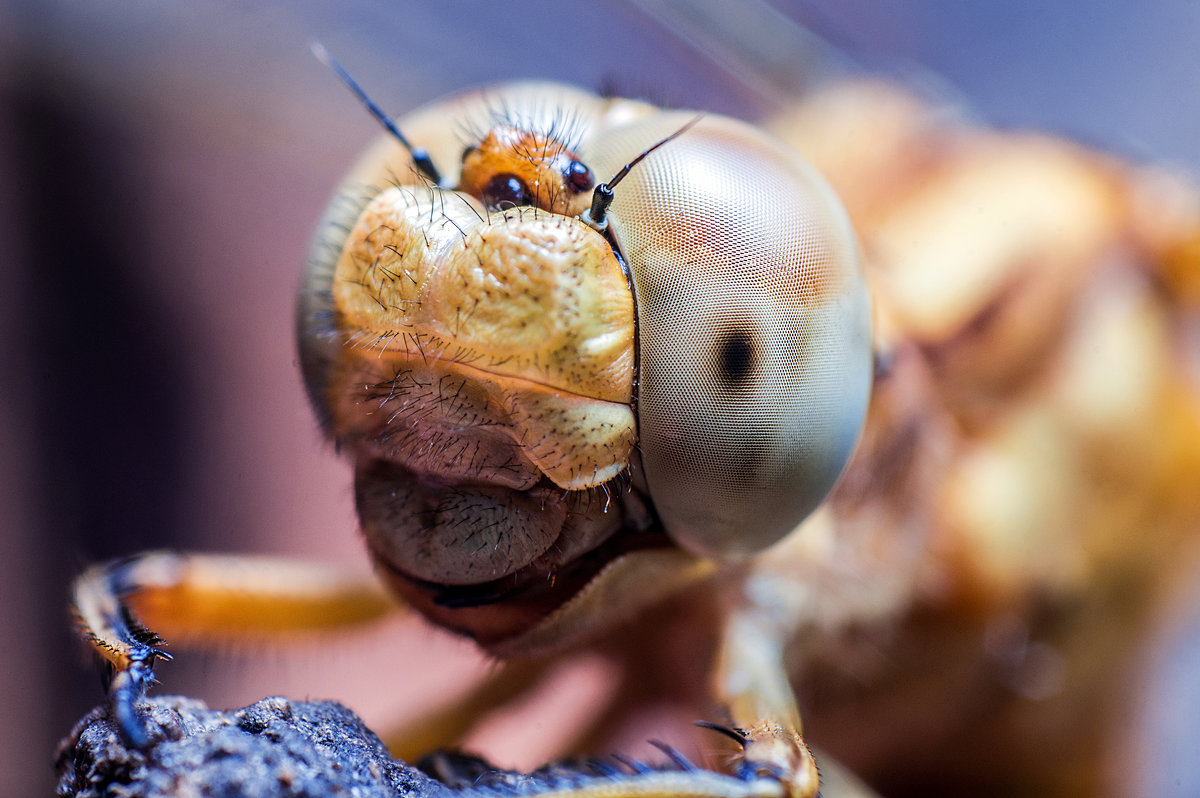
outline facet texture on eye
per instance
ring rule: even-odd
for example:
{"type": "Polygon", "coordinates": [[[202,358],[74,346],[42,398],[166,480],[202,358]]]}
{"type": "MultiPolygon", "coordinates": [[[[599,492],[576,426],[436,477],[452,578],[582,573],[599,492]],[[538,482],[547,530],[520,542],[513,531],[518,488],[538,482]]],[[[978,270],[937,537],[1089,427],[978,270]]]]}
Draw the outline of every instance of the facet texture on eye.
{"type": "MultiPolygon", "coordinates": [[[[839,202],[821,178],[796,155],[748,125],[706,117],[685,134],[647,157],[622,183],[610,211],[611,226],[633,273],[638,305],[640,369],[638,389],[639,446],[650,492],[668,533],[686,547],[704,554],[738,556],[757,551],[786,535],[823,500],[847,462],[865,415],[871,372],[869,300],[852,231],[839,202]]],[[[688,114],[666,112],[614,131],[581,153],[602,174],[631,153],[646,149],[689,120],[688,114]]]]}

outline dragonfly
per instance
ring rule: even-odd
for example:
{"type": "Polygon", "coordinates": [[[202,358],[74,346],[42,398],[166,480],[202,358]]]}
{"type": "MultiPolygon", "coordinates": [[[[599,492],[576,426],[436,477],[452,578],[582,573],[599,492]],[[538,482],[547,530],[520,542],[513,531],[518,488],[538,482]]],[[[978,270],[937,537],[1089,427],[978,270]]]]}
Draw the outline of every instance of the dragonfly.
{"type": "MultiPolygon", "coordinates": [[[[831,754],[886,792],[892,784],[967,784],[1006,777],[1064,792],[1096,786],[1108,761],[1104,726],[1120,715],[1120,688],[1149,615],[1187,580],[1188,550],[1196,530],[1197,402],[1188,374],[1174,367],[1188,359],[1196,274],[1194,196],[1185,184],[1045,136],[1003,135],[960,124],[893,86],[859,81],[818,91],[762,125],[808,158],[834,185],[856,227],[875,303],[874,388],[864,439],[834,497],[799,532],[752,561],[723,568],[710,597],[687,593],[692,605],[626,645],[644,656],[648,639],[676,625],[698,641],[687,650],[700,653],[713,624],[693,623],[701,606],[727,618],[717,660],[753,651],[765,633],[795,675],[806,727],[831,754]],[[1071,715],[1078,723],[1045,731],[1046,723],[1071,715]]],[[[152,606],[141,606],[138,614],[158,618],[152,606]]]]}

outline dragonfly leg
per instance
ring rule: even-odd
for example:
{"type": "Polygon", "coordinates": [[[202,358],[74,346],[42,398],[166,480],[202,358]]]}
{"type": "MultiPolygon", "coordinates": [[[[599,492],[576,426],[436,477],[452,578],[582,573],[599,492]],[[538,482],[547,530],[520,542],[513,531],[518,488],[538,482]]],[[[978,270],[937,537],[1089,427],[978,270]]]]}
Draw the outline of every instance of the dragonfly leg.
{"type": "Polygon", "coordinates": [[[338,627],[379,617],[396,606],[370,575],[349,575],[319,564],[265,557],[154,552],[94,566],[83,573],[73,585],[73,605],[81,634],[114,670],[109,690],[112,710],[130,747],[145,748],[150,742],[135,709],[155,680],[154,667],[158,660],[169,660],[162,634],[179,641],[200,643],[244,639],[261,640],[338,627]]]}

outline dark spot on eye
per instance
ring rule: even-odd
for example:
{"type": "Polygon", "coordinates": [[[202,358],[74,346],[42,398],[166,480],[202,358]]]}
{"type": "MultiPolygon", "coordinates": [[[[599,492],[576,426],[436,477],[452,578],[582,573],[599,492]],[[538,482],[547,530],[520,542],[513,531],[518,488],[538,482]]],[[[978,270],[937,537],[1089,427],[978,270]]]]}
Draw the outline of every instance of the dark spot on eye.
{"type": "Polygon", "coordinates": [[[734,329],[726,332],[718,340],[716,353],[720,379],[728,386],[738,386],[749,378],[755,367],[755,348],[752,336],[744,329],[734,329]]]}
{"type": "Polygon", "coordinates": [[[527,185],[515,175],[509,174],[498,174],[490,179],[483,189],[482,199],[489,208],[499,208],[507,206],[523,206],[532,204],[532,196],[527,185]]]}
{"type": "Polygon", "coordinates": [[[567,187],[576,194],[591,190],[594,186],[594,178],[589,168],[580,161],[572,159],[564,171],[564,177],[567,187]]]}

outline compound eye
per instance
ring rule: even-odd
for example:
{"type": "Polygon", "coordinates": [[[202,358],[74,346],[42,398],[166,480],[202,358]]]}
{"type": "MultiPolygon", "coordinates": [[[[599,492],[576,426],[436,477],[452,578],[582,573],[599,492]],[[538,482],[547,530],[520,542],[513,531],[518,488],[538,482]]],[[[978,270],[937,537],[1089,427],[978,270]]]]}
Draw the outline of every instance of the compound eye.
{"type": "Polygon", "coordinates": [[[512,174],[499,174],[489,179],[482,192],[482,200],[489,208],[496,209],[504,207],[525,206],[532,204],[532,193],[524,181],[512,174]]]}
{"type": "MultiPolygon", "coordinates": [[[[763,549],[790,533],[828,494],[848,460],[863,422],[871,379],[870,307],[853,234],[841,205],[821,177],[794,154],[756,130],[730,120],[704,119],[693,129],[649,156],[616,189],[609,220],[633,273],[639,328],[638,436],[643,472],[656,510],[668,534],[683,547],[707,556],[738,557],[763,549]]],[[[662,114],[663,120],[611,137],[614,154],[586,154],[598,174],[670,134],[688,120],[688,115],[662,114]]]]}

